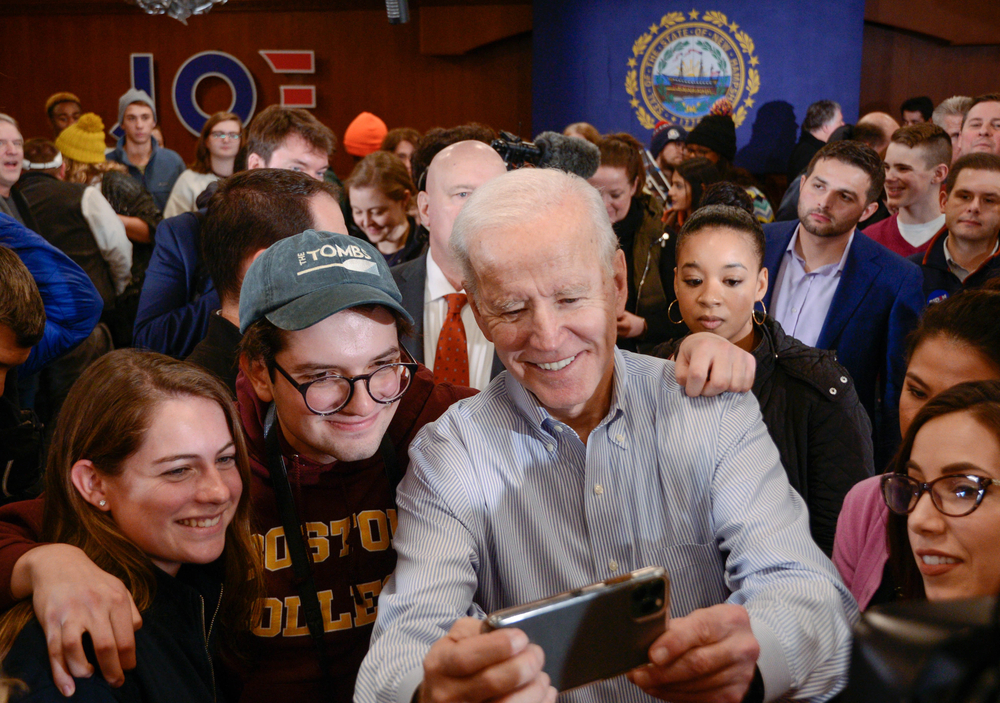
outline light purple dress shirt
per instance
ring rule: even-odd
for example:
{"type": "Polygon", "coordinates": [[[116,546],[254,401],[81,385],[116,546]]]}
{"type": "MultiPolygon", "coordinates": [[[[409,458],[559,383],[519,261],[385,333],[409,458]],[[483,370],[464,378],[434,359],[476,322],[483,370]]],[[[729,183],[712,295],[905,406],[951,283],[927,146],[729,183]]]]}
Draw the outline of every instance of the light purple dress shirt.
{"type": "Polygon", "coordinates": [[[838,286],[856,231],[852,232],[840,262],[820,267],[810,272],[805,271],[805,260],[795,251],[801,225],[798,226],[789,243],[774,282],[774,292],[771,298],[771,314],[788,334],[810,346],[816,346],[838,286]]]}

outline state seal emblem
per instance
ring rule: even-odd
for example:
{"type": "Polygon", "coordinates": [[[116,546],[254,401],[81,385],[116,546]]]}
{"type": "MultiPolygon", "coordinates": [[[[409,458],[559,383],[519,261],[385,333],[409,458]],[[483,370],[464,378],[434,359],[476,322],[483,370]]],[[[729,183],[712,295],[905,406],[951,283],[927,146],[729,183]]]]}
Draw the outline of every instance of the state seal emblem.
{"type": "Polygon", "coordinates": [[[674,121],[690,131],[718,99],[725,98],[732,104],[734,124],[739,127],[746,118],[748,108],[753,108],[754,96],[760,89],[759,59],[754,54],[755,46],[751,37],[719,11],[700,12],[694,9],[687,15],[680,12],[669,13],[634,42],[627,64],[625,87],[638,120],[647,129],[652,129],[658,120],[674,121]]]}

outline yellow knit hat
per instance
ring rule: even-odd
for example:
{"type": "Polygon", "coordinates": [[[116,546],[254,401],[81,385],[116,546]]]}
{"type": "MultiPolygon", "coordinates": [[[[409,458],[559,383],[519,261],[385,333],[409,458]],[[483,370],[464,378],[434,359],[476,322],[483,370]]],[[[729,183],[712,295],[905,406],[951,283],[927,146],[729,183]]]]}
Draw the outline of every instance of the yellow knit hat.
{"type": "Polygon", "coordinates": [[[105,161],[105,144],[104,125],[100,117],[93,113],[86,113],[74,124],[63,130],[55,140],[55,144],[65,157],[84,163],[101,163],[105,161]]]}

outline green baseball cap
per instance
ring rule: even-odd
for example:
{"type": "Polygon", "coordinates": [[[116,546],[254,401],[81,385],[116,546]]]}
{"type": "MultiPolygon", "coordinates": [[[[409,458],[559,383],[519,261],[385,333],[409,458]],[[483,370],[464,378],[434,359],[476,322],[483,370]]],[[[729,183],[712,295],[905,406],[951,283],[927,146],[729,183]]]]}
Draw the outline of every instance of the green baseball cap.
{"type": "Polygon", "coordinates": [[[242,284],[239,310],[240,330],[243,334],[251,324],[263,317],[281,329],[291,331],[305,329],[343,310],[364,305],[382,305],[398,312],[412,324],[412,318],[402,305],[401,296],[383,256],[369,243],[356,237],[307,229],[300,234],[280,240],[263,252],[249,267],[242,284]]]}

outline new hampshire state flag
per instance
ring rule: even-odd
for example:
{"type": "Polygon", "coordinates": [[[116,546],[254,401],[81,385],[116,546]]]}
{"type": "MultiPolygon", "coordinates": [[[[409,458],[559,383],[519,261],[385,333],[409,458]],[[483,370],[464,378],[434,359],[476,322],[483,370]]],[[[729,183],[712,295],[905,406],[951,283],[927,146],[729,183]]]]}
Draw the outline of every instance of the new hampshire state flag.
{"type": "Polygon", "coordinates": [[[686,4],[648,0],[535,0],[533,40],[533,131],[560,130],[574,121],[590,122],[602,132],[628,131],[647,145],[656,121],[666,120],[691,129],[721,97],[732,103],[739,150],[735,163],[757,173],[783,173],[809,104],[826,98],[840,102],[846,122],[855,122],[858,116],[864,8],[864,0],[802,0],[706,0],[686,4]]]}

